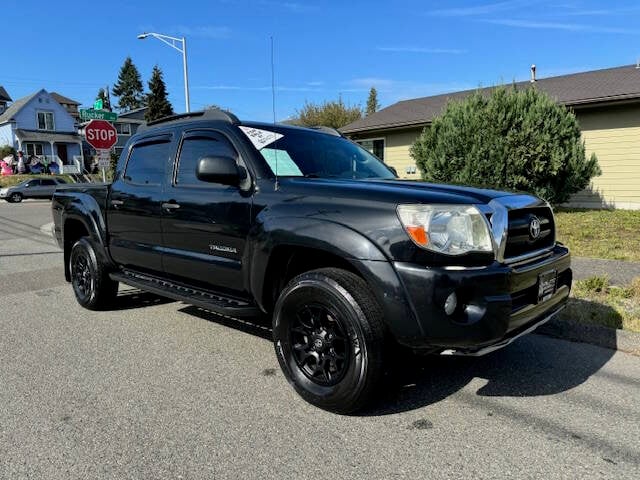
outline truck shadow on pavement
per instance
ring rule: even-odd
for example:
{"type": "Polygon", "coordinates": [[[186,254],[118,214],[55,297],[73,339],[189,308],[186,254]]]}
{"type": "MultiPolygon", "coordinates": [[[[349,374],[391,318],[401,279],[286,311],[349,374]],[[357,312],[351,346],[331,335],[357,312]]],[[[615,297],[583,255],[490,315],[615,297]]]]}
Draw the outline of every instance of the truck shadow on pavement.
{"type": "MultiPolygon", "coordinates": [[[[531,397],[557,394],[571,389],[585,382],[608,362],[616,351],[587,344],[556,340],[547,336],[534,333],[524,336],[505,348],[482,357],[420,356],[405,352],[395,356],[393,366],[378,400],[367,410],[358,413],[359,416],[377,416],[394,414],[426,407],[454,395],[476,379],[487,382],[476,391],[476,397],[531,397]]],[[[195,306],[185,306],[178,311],[271,341],[271,324],[268,318],[244,320],[221,316],[195,306]]],[[[139,305],[144,293],[138,293],[138,297],[131,295],[131,308],[139,305]]],[[[610,337],[603,342],[615,347],[615,331],[608,329],[610,337]]]]}
{"type": "Polygon", "coordinates": [[[116,300],[112,307],[107,310],[113,311],[134,309],[166,304],[174,302],[172,299],[134,288],[128,287],[124,289],[121,287],[116,298],[116,300]]]}
{"type": "MultiPolygon", "coordinates": [[[[471,382],[477,379],[487,382],[476,391],[476,397],[533,397],[557,394],[574,388],[583,383],[596,373],[611,359],[616,351],[584,343],[576,343],[564,340],[559,341],[546,335],[532,333],[521,338],[507,347],[482,357],[429,356],[421,357],[406,353],[397,359],[384,396],[368,411],[361,413],[365,416],[387,415],[417,409],[439,402],[461,390],[471,382]]],[[[615,330],[605,329],[603,344],[615,347],[615,330]]]]}

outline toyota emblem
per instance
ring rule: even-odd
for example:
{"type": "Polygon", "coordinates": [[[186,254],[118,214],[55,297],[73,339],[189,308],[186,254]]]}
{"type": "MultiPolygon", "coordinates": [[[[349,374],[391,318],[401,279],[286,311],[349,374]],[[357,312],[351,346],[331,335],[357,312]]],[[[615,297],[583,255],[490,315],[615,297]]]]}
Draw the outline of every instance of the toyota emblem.
{"type": "Polygon", "coordinates": [[[541,229],[540,221],[536,216],[532,216],[529,223],[529,232],[530,236],[533,240],[537,239],[540,235],[541,229]]]}

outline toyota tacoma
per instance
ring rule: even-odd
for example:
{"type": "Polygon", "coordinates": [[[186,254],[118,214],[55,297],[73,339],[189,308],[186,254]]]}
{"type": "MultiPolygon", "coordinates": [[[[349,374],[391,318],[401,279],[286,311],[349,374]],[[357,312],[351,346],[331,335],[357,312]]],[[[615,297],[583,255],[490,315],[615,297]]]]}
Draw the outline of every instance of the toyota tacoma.
{"type": "Polygon", "coordinates": [[[482,355],[504,346],[548,320],[565,305],[572,282],[569,250],[556,241],[554,217],[549,204],[534,196],[481,189],[398,180],[392,170],[367,151],[333,130],[241,121],[230,113],[215,109],[156,120],[140,128],[121,153],[112,184],[75,185],[57,188],[52,203],[55,236],[64,253],[64,271],[79,303],[90,310],[116,305],[119,282],[235,318],[271,316],[276,354],[285,377],[304,399],[322,408],[342,413],[358,410],[374,397],[396,345],[426,354],[482,355]]]}

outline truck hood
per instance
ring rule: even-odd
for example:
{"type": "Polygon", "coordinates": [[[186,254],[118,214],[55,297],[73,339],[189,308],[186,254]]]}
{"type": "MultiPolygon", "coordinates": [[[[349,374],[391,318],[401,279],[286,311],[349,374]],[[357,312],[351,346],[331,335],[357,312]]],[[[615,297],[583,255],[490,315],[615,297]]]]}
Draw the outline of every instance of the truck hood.
{"type": "Polygon", "coordinates": [[[386,201],[396,203],[439,203],[462,204],[485,204],[496,198],[516,195],[508,192],[451,185],[399,180],[360,180],[286,177],[280,179],[281,186],[294,191],[300,188],[301,193],[311,194],[309,192],[336,197],[351,197],[355,199],[366,199],[376,201],[386,201]]]}

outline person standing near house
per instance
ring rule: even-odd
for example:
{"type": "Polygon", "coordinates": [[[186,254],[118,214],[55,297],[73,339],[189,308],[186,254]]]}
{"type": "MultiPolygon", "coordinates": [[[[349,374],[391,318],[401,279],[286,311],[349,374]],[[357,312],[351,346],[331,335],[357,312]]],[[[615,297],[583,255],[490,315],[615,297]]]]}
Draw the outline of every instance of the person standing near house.
{"type": "MultiPolygon", "coordinates": [[[[16,167],[17,163],[15,159],[14,155],[11,155],[9,160],[7,163],[11,170],[14,175],[16,172],[16,167]]],[[[17,151],[18,155],[21,155],[22,153],[21,151],[17,151]]]]}
{"type": "Polygon", "coordinates": [[[24,174],[26,169],[25,166],[25,161],[24,156],[22,151],[19,151],[18,154],[17,169],[17,173],[20,174],[24,174]]]}
{"type": "Polygon", "coordinates": [[[49,172],[49,160],[47,156],[48,155],[43,155],[42,163],[43,165],[43,173],[48,174],[49,172]]]}

